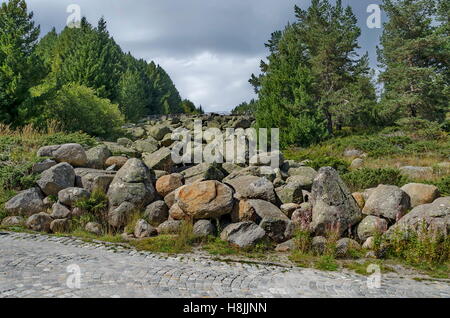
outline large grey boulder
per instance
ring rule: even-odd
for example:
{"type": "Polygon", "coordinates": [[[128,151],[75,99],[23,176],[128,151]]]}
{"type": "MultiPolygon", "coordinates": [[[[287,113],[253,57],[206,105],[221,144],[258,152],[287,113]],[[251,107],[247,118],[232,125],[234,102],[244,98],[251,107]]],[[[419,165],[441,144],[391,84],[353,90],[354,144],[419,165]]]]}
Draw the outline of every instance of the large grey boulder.
{"type": "Polygon", "coordinates": [[[50,231],[53,233],[65,233],[69,231],[70,229],[70,221],[67,219],[54,219],[50,224],[50,231]]]}
{"type": "Polygon", "coordinates": [[[99,236],[100,235],[103,233],[101,224],[94,222],[88,222],[85,226],[85,230],[88,232],[99,236]]]}
{"type": "Polygon", "coordinates": [[[154,200],[156,192],[151,181],[151,175],[150,171],[147,167],[141,160],[133,158],[127,161],[127,163],[118,171],[111,184],[107,193],[109,204],[111,210],[121,205],[122,203],[127,202],[133,204],[137,209],[144,208],[154,200]]]}
{"type": "Polygon", "coordinates": [[[412,179],[429,179],[433,177],[433,168],[429,167],[406,166],[405,166],[404,167],[400,167],[399,169],[402,175],[412,179]]]}
{"type": "Polygon", "coordinates": [[[157,235],[157,230],[143,219],[139,219],[135,226],[134,232],[134,236],[137,238],[142,238],[149,237],[157,235]]]}
{"type": "Polygon", "coordinates": [[[161,141],[167,134],[171,133],[171,130],[169,126],[163,125],[159,125],[150,128],[149,133],[152,137],[159,141],[161,141]]]}
{"type": "Polygon", "coordinates": [[[282,219],[271,217],[266,217],[261,220],[259,226],[266,232],[267,236],[277,243],[281,243],[286,241],[292,238],[294,233],[295,228],[293,222],[289,220],[282,219]]]}
{"type": "Polygon", "coordinates": [[[45,194],[46,195],[52,195],[57,196],[60,191],[67,188],[75,186],[75,172],[73,167],[69,164],[64,162],[56,165],[47,170],[42,173],[40,178],[37,182],[38,185],[45,194]]]}
{"type": "Polygon", "coordinates": [[[230,243],[238,246],[242,248],[250,247],[255,245],[264,239],[266,234],[264,230],[256,224],[252,222],[241,222],[235,223],[229,225],[222,231],[221,235],[221,239],[230,243]]]}
{"type": "Polygon", "coordinates": [[[114,208],[110,209],[107,216],[108,224],[115,228],[120,228],[126,225],[127,221],[129,220],[131,215],[136,211],[136,206],[133,204],[129,202],[122,202],[119,206],[114,208]]]}
{"type": "Polygon", "coordinates": [[[97,146],[92,148],[87,151],[86,150],[87,162],[88,160],[87,165],[89,168],[98,169],[103,169],[105,165],[106,160],[113,155],[106,145],[99,145],[97,146]]]}
{"type": "Polygon", "coordinates": [[[180,232],[183,222],[184,221],[178,220],[169,220],[160,224],[157,228],[158,234],[177,234],[180,232]]]}
{"type": "Polygon", "coordinates": [[[422,230],[423,225],[428,229],[449,235],[450,231],[450,197],[437,198],[433,203],[421,205],[414,208],[407,214],[403,217],[393,226],[388,230],[387,234],[391,234],[398,230],[403,231],[411,230],[418,231],[422,230]]]}
{"type": "Polygon", "coordinates": [[[118,138],[117,141],[118,144],[125,147],[131,147],[133,145],[133,141],[130,139],[129,138],[121,137],[122,138],[118,138]]]}
{"type": "Polygon", "coordinates": [[[42,161],[34,164],[32,168],[32,172],[36,174],[42,173],[44,171],[56,165],[58,163],[54,160],[50,159],[46,159],[42,161]]]}
{"type": "Polygon", "coordinates": [[[235,221],[252,221],[260,225],[265,231],[268,236],[276,242],[280,243],[288,239],[292,236],[293,224],[285,214],[277,207],[271,203],[263,200],[259,200],[244,200],[239,203],[238,215],[236,217],[234,210],[232,218],[235,221]]]}
{"type": "Polygon", "coordinates": [[[243,177],[236,178],[229,181],[228,184],[232,186],[235,191],[234,197],[239,200],[248,199],[259,199],[276,203],[276,197],[273,184],[265,178],[258,177],[254,176],[241,176],[243,177]]]}
{"type": "Polygon", "coordinates": [[[69,218],[71,215],[71,210],[69,209],[65,206],[60,203],[56,202],[58,203],[54,203],[52,207],[52,212],[51,217],[54,219],[62,219],[69,218]]]}
{"type": "Polygon", "coordinates": [[[439,190],[436,186],[432,185],[416,183],[411,183],[404,185],[401,189],[408,194],[411,200],[411,207],[413,208],[420,205],[425,204],[431,203],[440,196],[439,190]]]}
{"type": "Polygon", "coordinates": [[[350,227],[358,223],[362,217],[361,211],[349,190],[340,177],[336,170],[330,167],[325,167],[320,169],[318,174],[313,183],[311,194],[311,202],[313,206],[311,228],[319,235],[324,234],[330,227],[338,227],[341,234],[350,227]]]}
{"type": "Polygon", "coordinates": [[[314,180],[317,175],[317,171],[310,167],[304,166],[305,167],[290,168],[288,171],[289,176],[290,176],[287,180],[288,183],[293,182],[300,184],[302,188],[310,191],[314,180]]]}
{"type": "Polygon", "coordinates": [[[9,216],[5,218],[4,218],[1,223],[2,226],[20,226],[24,225],[25,221],[23,217],[21,216],[9,216]]]}
{"type": "Polygon", "coordinates": [[[374,216],[367,216],[360,222],[358,226],[357,231],[358,236],[361,241],[365,241],[368,238],[375,235],[376,233],[381,234],[387,231],[388,227],[388,222],[384,219],[374,216]]]}
{"type": "Polygon", "coordinates": [[[174,163],[172,159],[172,154],[170,149],[165,147],[158,149],[157,151],[150,154],[148,153],[144,153],[143,155],[143,159],[146,165],[151,169],[158,170],[162,170],[166,171],[171,172],[174,165],[174,163]]]}
{"type": "Polygon", "coordinates": [[[194,224],[193,228],[193,232],[195,236],[202,237],[212,236],[216,233],[216,228],[213,223],[209,220],[199,220],[194,224]]]}
{"type": "Polygon", "coordinates": [[[216,164],[202,163],[187,169],[181,172],[184,177],[186,181],[186,184],[190,184],[198,181],[215,180],[221,182],[225,177],[226,171],[216,164]]]}
{"type": "Polygon", "coordinates": [[[255,199],[250,200],[241,200],[239,204],[238,215],[236,215],[236,210],[233,211],[233,221],[237,222],[240,221],[252,221],[256,223],[260,223],[262,219],[266,218],[270,218],[282,220],[289,221],[289,219],[278,207],[271,203],[267,201],[255,199]]]}
{"type": "Polygon", "coordinates": [[[144,218],[152,225],[157,226],[167,220],[169,216],[169,209],[165,202],[163,201],[156,201],[147,206],[147,207],[144,214],[144,218]]]}
{"type": "Polygon", "coordinates": [[[83,188],[71,187],[60,191],[58,194],[58,200],[60,203],[72,208],[76,206],[74,205],[79,201],[83,199],[88,199],[90,196],[90,192],[87,190],[83,188]]]}
{"type": "Polygon", "coordinates": [[[194,219],[200,219],[217,218],[231,212],[234,203],[232,189],[226,185],[214,180],[195,183],[190,185],[186,185],[178,189],[175,193],[175,198],[176,202],[183,211],[194,219]]]}
{"type": "Polygon", "coordinates": [[[411,206],[410,199],[409,195],[398,187],[390,185],[380,185],[372,192],[367,200],[363,209],[363,213],[367,215],[373,215],[386,218],[394,221],[400,219],[408,210],[411,206]]]}
{"type": "Polygon", "coordinates": [[[65,162],[73,166],[78,167],[83,167],[87,165],[88,159],[86,153],[84,149],[80,144],[71,143],[69,144],[57,145],[41,147],[38,151],[38,156],[43,157],[49,157],[53,158],[58,162],[65,162]]]}
{"type": "Polygon", "coordinates": [[[76,186],[85,189],[90,192],[99,191],[106,193],[108,190],[111,183],[116,175],[116,171],[109,171],[93,169],[83,168],[75,168],[76,182],[76,186]]]}
{"type": "MultiPolygon", "coordinates": [[[[294,212],[301,207],[301,205],[294,203],[288,203],[280,206],[280,210],[289,218],[291,218],[294,212]]],[[[312,210],[312,207],[311,208],[312,210]]]]}
{"type": "Polygon", "coordinates": [[[277,195],[282,204],[286,204],[291,203],[301,204],[303,201],[303,194],[302,185],[299,183],[295,182],[291,182],[284,185],[275,189],[277,195]]]}
{"type": "Polygon", "coordinates": [[[273,151],[271,152],[267,152],[256,154],[255,155],[251,157],[249,161],[251,165],[256,166],[272,166],[272,162],[273,163],[278,161],[279,164],[278,167],[284,164],[284,157],[282,153],[279,151],[273,151]]]}
{"type": "Polygon", "coordinates": [[[268,166],[250,166],[240,170],[236,170],[231,173],[225,178],[223,180],[224,183],[228,183],[232,180],[243,176],[250,176],[265,177],[270,181],[272,182],[276,177],[276,173],[274,169],[272,167],[268,166]]]}
{"type": "Polygon", "coordinates": [[[39,188],[32,188],[21,192],[6,202],[4,206],[6,211],[10,215],[15,215],[30,216],[30,215],[45,211],[46,207],[43,201],[44,196],[39,188]]]}
{"type": "Polygon", "coordinates": [[[158,150],[158,141],[151,137],[147,138],[149,139],[142,140],[138,140],[134,142],[134,146],[139,152],[144,153],[150,153],[150,154],[158,150]]]}
{"type": "Polygon", "coordinates": [[[114,142],[104,142],[104,144],[109,150],[112,154],[114,156],[136,157],[140,154],[137,150],[132,147],[126,147],[114,142]]]}
{"type": "Polygon", "coordinates": [[[29,217],[26,222],[26,226],[33,231],[48,232],[50,231],[50,225],[53,220],[47,213],[41,212],[42,213],[35,214],[29,217]]]}

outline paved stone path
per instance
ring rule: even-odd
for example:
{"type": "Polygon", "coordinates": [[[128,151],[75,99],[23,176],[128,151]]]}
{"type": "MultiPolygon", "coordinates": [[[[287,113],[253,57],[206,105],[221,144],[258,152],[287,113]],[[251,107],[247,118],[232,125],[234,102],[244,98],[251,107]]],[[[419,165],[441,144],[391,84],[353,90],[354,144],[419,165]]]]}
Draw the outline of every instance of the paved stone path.
{"type": "Polygon", "coordinates": [[[323,272],[315,270],[234,262],[230,263],[215,261],[208,257],[189,255],[168,257],[146,252],[139,252],[119,246],[84,242],[78,239],[19,233],[0,232],[0,297],[233,297],[237,298],[246,297],[446,297],[450,297],[450,284],[443,282],[422,282],[383,275],[380,288],[368,288],[367,277],[348,273],[323,272]],[[78,289],[76,284],[78,276],[80,284],[78,289]],[[80,270],[80,275],[75,274],[80,270]]]}

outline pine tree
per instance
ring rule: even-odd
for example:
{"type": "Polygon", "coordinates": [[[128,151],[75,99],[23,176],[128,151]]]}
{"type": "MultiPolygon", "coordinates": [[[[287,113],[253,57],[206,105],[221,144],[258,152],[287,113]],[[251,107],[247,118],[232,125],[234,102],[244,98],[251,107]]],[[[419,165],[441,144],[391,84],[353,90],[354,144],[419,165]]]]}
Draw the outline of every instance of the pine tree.
{"type": "Polygon", "coordinates": [[[163,114],[176,113],[183,113],[181,102],[182,103],[180,95],[168,74],[164,70],[163,68],[153,62],[148,63],[147,74],[150,79],[152,83],[152,88],[154,92],[153,97],[154,104],[149,113],[163,114]]]}
{"type": "Polygon", "coordinates": [[[121,112],[125,115],[126,120],[131,121],[136,121],[142,118],[145,114],[147,104],[146,95],[146,89],[145,84],[138,72],[130,70],[128,70],[124,73],[123,73],[119,84],[118,101],[121,112]]]}
{"type": "Polygon", "coordinates": [[[319,141],[344,125],[354,126],[366,124],[372,112],[375,101],[375,89],[371,81],[367,55],[360,57],[357,53],[360,30],[357,26],[357,20],[350,7],[343,8],[340,0],[333,6],[326,0],[313,0],[311,6],[306,10],[295,7],[297,21],[280,32],[274,32],[266,46],[269,50],[268,62],[261,61],[262,74],[258,76],[252,75],[251,82],[259,96],[256,116],[258,127],[279,127],[281,131],[281,143],[285,145],[293,143],[304,145],[319,141]]]}
{"type": "Polygon", "coordinates": [[[112,102],[117,100],[118,86],[123,69],[122,52],[120,48],[110,36],[106,28],[106,21],[102,18],[99,20],[97,28],[93,28],[83,17],[80,29],[66,27],[61,36],[61,40],[57,49],[58,56],[56,60],[56,66],[54,71],[58,74],[58,81],[61,86],[67,83],[77,83],[95,89],[99,97],[109,98],[112,102]]]}
{"type": "Polygon", "coordinates": [[[450,39],[448,35],[448,4],[441,1],[440,7],[437,0],[384,0],[382,6],[389,19],[385,24],[381,40],[381,46],[378,50],[379,60],[384,70],[379,79],[384,85],[384,89],[381,112],[386,122],[394,121],[400,117],[418,117],[431,120],[443,120],[449,108],[448,102],[450,98],[449,83],[450,39]],[[440,21],[435,24],[436,16],[440,21]]]}
{"type": "MultiPolygon", "coordinates": [[[[339,127],[341,123],[336,123],[336,117],[340,117],[346,104],[353,108],[351,100],[358,100],[357,96],[364,92],[358,84],[365,83],[365,89],[370,90],[362,99],[374,102],[375,90],[370,88],[368,60],[367,56],[359,57],[356,50],[360,48],[358,44],[358,38],[361,33],[360,29],[357,25],[357,19],[350,6],[343,8],[341,0],[337,0],[335,6],[331,5],[328,0],[313,0],[311,5],[307,10],[303,10],[298,7],[295,8],[299,38],[301,43],[307,48],[308,56],[307,64],[311,70],[312,76],[314,78],[313,89],[314,102],[319,111],[325,116],[328,131],[331,135],[334,129],[339,127]]],[[[354,111],[346,111],[350,114],[354,111]]]]}
{"type": "Polygon", "coordinates": [[[28,90],[40,80],[41,69],[41,65],[40,61],[34,53],[40,30],[32,21],[33,13],[28,13],[26,4],[24,0],[10,0],[1,4],[0,10],[0,122],[11,123],[15,123],[18,116],[19,108],[30,96],[28,90]]]}

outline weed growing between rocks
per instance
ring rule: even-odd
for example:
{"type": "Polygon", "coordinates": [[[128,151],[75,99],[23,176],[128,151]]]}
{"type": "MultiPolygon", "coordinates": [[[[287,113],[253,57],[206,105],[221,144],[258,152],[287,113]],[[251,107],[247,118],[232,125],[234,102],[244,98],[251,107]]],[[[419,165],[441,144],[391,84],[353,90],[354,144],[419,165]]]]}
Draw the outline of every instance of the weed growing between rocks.
{"type": "Polygon", "coordinates": [[[155,237],[147,238],[139,240],[130,240],[129,244],[133,246],[138,250],[172,254],[182,254],[191,252],[194,244],[198,242],[199,239],[193,234],[193,229],[192,222],[188,221],[183,221],[179,234],[175,235],[160,235],[155,237]]]}
{"type": "Polygon", "coordinates": [[[339,265],[336,260],[337,256],[337,242],[340,238],[339,231],[339,227],[331,225],[325,230],[325,236],[321,242],[315,242],[312,238],[312,233],[306,229],[297,230],[294,237],[294,248],[289,258],[292,261],[301,267],[310,267],[328,271],[335,271],[339,269],[339,265]]]}
{"type": "Polygon", "coordinates": [[[441,231],[428,227],[423,222],[421,226],[417,231],[404,231],[397,229],[389,236],[376,235],[375,240],[375,252],[379,255],[387,259],[394,259],[420,270],[424,271],[432,276],[446,278],[450,278],[450,237],[441,231]]]}
{"type": "Polygon", "coordinates": [[[90,222],[96,222],[102,225],[105,231],[109,228],[107,220],[108,206],[108,199],[105,193],[101,190],[95,189],[91,194],[89,198],[79,200],[75,203],[75,207],[81,209],[84,213],[80,217],[76,218],[78,225],[84,229],[85,225],[90,222]]]}

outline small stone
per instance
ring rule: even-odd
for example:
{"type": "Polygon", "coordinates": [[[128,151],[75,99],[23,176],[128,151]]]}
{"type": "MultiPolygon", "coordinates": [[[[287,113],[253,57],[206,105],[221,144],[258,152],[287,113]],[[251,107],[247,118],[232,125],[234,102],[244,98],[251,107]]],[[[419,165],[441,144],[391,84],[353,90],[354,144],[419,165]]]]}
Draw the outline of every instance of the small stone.
{"type": "Polygon", "coordinates": [[[152,225],[157,226],[167,220],[169,216],[169,209],[165,203],[164,201],[156,201],[147,206],[147,207],[144,214],[144,218],[152,225]]]}
{"type": "Polygon", "coordinates": [[[29,217],[26,222],[26,226],[30,229],[34,231],[43,232],[49,232],[50,230],[50,225],[53,220],[47,213],[41,212],[42,213],[35,214],[29,217]]]}
{"type": "Polygon", "coordinates": [[[25,221],[23,217],[21,216],[10,216],[3,219],[1,225],[4,226],[20,226],[24,225],[25,221]]]}
{"type": "Polygon", "coordinates": [[[216,229],[213,223],[209,220],[199,220],[194,224],[193,228],[193,232],[195,236],[202,237],[213,236],[215,235],[216,229]]]}
{"type": "Polygon", "coordinates": [[[156,228],[155,228],[142,219],[140,219],[137,223],[134,230],[134,236],[137,238],[142,238],[149,237],[157,235],[157,231],[156,228]]]}
{"type": "Polygon", "coordinates": [[[56,219],[51,222],[50,227],[51,232],[56,233],[65,233],[69,231],[70,227],[70,221],[66,219],[56,219]]]}
{"type": "Polygon", "coordinates": [[[85,230],[88,232],[99,236],[102,235],[102,227],[99,223],[93,222],[88,222],[85,227],[85,230]]]}
{"type": "Polygon", "coordinates": [[[52,207],[52,212],[51,217],[55,219],[63,219],[67,218],[71,216],[71,210],[65,206],[58,202],[56,203],[54,203],[52,207]]]}

